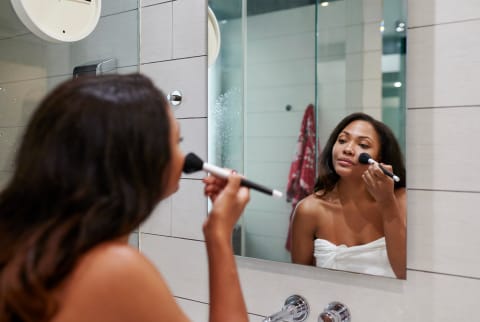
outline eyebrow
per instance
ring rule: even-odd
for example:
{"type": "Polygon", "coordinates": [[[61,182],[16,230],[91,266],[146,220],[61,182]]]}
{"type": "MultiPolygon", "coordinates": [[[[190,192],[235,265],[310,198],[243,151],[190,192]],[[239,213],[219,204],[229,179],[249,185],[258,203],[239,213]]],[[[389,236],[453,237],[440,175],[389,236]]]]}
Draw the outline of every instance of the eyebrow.
{"type": "MultiPolygon", "coordinates": [[[[367,139],[373,141],[373,139],[371,137],[367,136],[358,136],[359,139],[367,139]]],[[[351,135],[348,131],[342,130],[344,131],[340,132],[339,137],[342,134],[344,134],[348,136],[352,136],[351,135]]]]}

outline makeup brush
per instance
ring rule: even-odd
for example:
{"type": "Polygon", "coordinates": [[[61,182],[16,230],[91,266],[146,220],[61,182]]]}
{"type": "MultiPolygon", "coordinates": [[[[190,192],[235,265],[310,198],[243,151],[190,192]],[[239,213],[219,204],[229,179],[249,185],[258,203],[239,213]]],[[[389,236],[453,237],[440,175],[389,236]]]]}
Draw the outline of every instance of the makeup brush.
{"type": "MultiPolygon", "coordinates": [[[[194,153],[190,153],[186,155],[183,170],[183,172],[187,174],[195,172],[202,170],[206,172],[211,173],[218,177],[226,179],[232,173],[225,169],[205,162],[194,153]]],[[[245,178],[241,178],[241,185],[258,191],[274,197],[281,198],[283,194],[279,190],[271,189],[251,181],[245,178]]]]}

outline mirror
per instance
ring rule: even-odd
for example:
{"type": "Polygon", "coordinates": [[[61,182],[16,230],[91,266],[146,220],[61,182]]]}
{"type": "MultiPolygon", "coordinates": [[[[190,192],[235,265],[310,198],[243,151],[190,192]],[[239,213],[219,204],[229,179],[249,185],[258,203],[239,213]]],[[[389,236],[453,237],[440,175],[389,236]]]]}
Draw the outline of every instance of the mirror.
{"type": "Polygon", "coordinates": [[[403,170],[405,146],[405,63],[406,41],[406,0],[337,0],[333,1],[297,0],[285,1],[209,0],[209,7],[216,18],[221,39],[220,51],[208,69],[209,141],[208,162],[239,171],[252,180],[287,193],[285,198],[280,200],[252,191],[251,200],[234,233],[233,242],[235,254],[274,261],[291,262],[376,275],[404,278],[406,269],[405,215],[405,174],[403,170]],[[349,134],[348,142],[354,142],[355,148],[351,155],[356,159],[340,161],[339,166],[368,172],[372,181],[378,176],[396,196],[388,201],[396,200],[393,210],[383,214],[378,192],[367,191],[365,181],[355,186],[335,171],[342,181],[335,181],[332,187],[314,192],[315,179],[322,173],[321,156],[340,144],[339,136],[335,136],[329,150],[328,139],[342,119],[356,112],[362,112],[382,122],[391,132],[401,151],[385,162],[386,152],[380,148],[380,133],[365,120],[346,124],[364,124],[360,129],[342,128],[349,134]],[[367,171],[368,165],[357,165],[360,149],[370,149],[371,158],[392,166],[395,174],[401,173],[402,182],[393,189],[393,180],[383,176],[380,169],[367,171]],[[299,224],[301,205],[315,209],[311,225],[299,224]],[[354,259],[346,264],[338,261],[341,256],[362,258],[358,268],[354,259]],[[384,216],[390,216],[396,227],[382,226],[384,216]],[[335,255],[333,260],[322,255],[322,246],[335,255]],[[354,199],[359,186],[363,189],[362,199],[354,199]],[[362,136],[370,137],[368,142],[359,141],[362,136]],[[317,202],[319,208],[305,206],[317,202]],[[396,231],[392,237],[387,231],[396,231]],[[362,215],[353,216],[355,210],[362,215]]]}

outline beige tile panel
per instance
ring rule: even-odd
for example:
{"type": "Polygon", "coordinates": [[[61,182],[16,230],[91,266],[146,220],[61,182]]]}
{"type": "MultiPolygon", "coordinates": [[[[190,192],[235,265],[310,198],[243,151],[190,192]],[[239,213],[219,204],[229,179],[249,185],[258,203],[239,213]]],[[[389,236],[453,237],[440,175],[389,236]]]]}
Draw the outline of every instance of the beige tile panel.
{"type": "Polygon", "coordinates": [[[480,128],[477,123],[480,118],[480,107],[475,107],[453,108],[417,109],[407,111],[407,151],[406,155],[407,181],[407,187],[417,189],[426,189],[480,192],[480,171],[478,171],[478,160],[480,160],[480,150],[474,146],[475,138],[480,137],[480,128]]]}
{"type": "Polygon", "coordinates": [[[171,197],[163,200],[155,207],[150,216],[141,226],[140,231],[142,232],[162,235],[171,236],[171,223],[172,219],[171,210],[171,197]]]}
{"type": "Polygon", "coordinates": [[[179,189],[172,197],[171,215],[172,219],[172,236],[191,239],[202,240],[204,239],[202,227],[207,215],[207,199],[203,193],[204,183],[200,180],[195,180],[181,179],[179,189]]]}
{"type": "MultiPolygon", "coordinates": [[[[409,271],[406,281],[322,269],[311,267],[243,258],[238,258],[241,281],[248,311],[255,314],[268,315],[278,311],[287,297],[293,294],[300,294],[306,298],[312,309],[307,322],[316,322],[319,314],[328,303],[336,300],[345,303],[349,308],[355,320],[374,322],[450,321],[453,313],[456,321],[471,321],[472,310],[460,308],[471,308],[477,305],[477,295],[480,290],[480,280],[446,275],[409,271]]],[[[176,296],[202,302],[208,302],[208,272],[206,259],[205,246],[203,242],[147,235],[142,237],[142,251],[152,260],[162,273],[176,296]]]]}
{"type": "Polygon", "coordinates": [[[480,71],[480,60],[478,59],[480,50],[480,39],[478,35],[480,31],[480,20],[454,24],[439,25],[431,27],[418,28],[409,30],[407,41],[407,104],[408,108],[418,107],[455,106],[476,105],[480,104],[480,92],[478,88],[478,75],[480,71]]]}
{"type": "Polygon", "coordinates": [[[462,0],[461,2],[457,2],[448,0],[408,0],[408,23],[409,27],[425,26],[426,25],[439,24],[452,22],[480,18],[480,2],[477,0],[462,0]]]}
{"type": "Polygon", "coordinates": [[[207,55],[207,23],[206,19],[207,3],[206,1],[191,0],[178,0],[173,2],[173,58],[192,57],[192,56],[207,55]]]}
{"type": "Polygon", "coordinates": [[[182,59],[142,65],[140,67],[141,72],[152,78],[155,83],[166,95],[175,90],[179,90],[182,94],[182,103],[176,107],[172,107],[177,118],[196,117],[207,117],[207,70],[206,66],[207,62],[206,57],[198,57],[196,58],[182,59]]]}
{"type": "Polygon", "coordinates": [[[408,249],[408,267],[413,269],[438,272],[480,278],[480,259],[478,252],[480,241],[480,235],[477,230],[480,225],[480,218],[475,210],[480,200],[480,193],[466,193],[431,191],[419,191],[409,190],[408,195],[408,249]]]}
{"type": "Polygon", "coordinates": [[[160,61],[172,59],[172,34],[173,30],[172,23],[172,1],[157,5],[142,8],[141,13],[141,40],[140,61],[143,63],[160,61]]]}

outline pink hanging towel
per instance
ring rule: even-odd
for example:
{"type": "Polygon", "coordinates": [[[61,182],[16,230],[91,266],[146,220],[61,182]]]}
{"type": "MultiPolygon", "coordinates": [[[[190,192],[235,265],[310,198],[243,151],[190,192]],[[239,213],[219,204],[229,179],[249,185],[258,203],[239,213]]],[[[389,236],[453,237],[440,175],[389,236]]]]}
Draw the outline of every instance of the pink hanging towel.
{"type": "Polygon", "coordinates": [[[292,211],[290,215],[290,222],[285,246],[290,252],[291,246],[291,226],[294,209],[299,201],[313,192],[315,180],[315,156],[316,134],[314,108],[313,104],[309,104],[306,109],[302,120],[300,132],[297,143],[295,157],[291,165],[289,173],[286,194],[288,202],[292,202],[292,211]]]}

